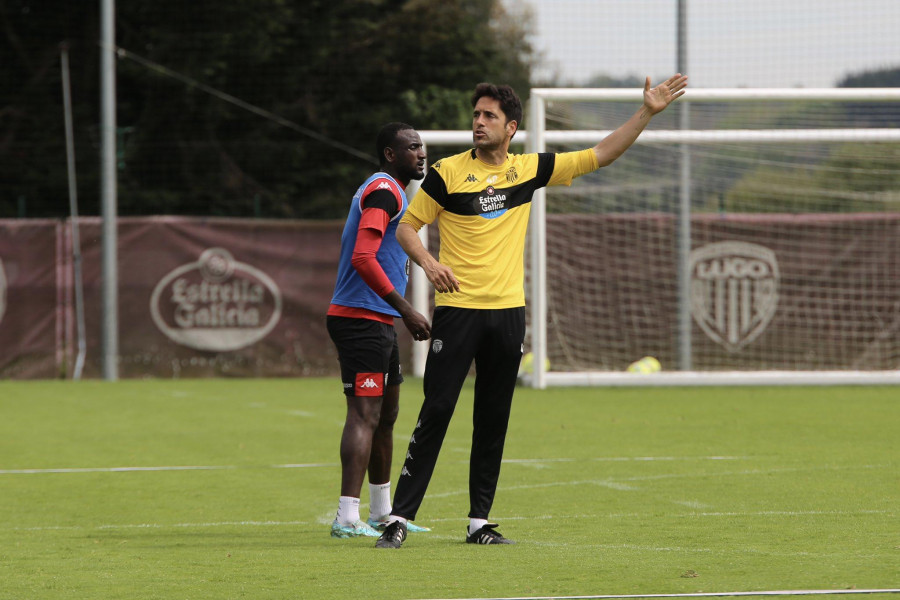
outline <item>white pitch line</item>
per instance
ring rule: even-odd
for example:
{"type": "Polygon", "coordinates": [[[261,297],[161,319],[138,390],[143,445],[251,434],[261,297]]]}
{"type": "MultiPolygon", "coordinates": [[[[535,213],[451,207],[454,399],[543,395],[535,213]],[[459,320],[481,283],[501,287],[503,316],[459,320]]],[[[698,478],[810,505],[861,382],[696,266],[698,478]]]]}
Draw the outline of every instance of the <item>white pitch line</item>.
{"type": "Polygon", "coordinates": [[[62,468],[38,469],[0,470],[0,474],[4,475],[19,474],[41,474],[72,473],[102,473],[125,472],[133,472],[176,471],[211,470],[222,470],[238,468],[234,466],[151,466],[149,467],[120,467],[98,468],[62,468]]]}
{"type": "MultiPolygon", "coordinates": [[[[231,526],[267,527],[274,526],[327,525],[333,518],[333,511],[315,521],[293,521],[251,520],[168,524],[154,523],[122,524],[105,524],[93,526],[48,526],[0,528],[9,531],[36,531],[81,530],[93,529],[101,530],[154,529],[179,528],[209,528],[231,526]]],[[[684,517],[724,516],[733,517],[827,515],[852,516],[872,514],[885,514],[891,512],[886,510],[863,510],[850,512],[842,511],[771,511],[714,513],[698,513],[673,516],[684,517]]],[[[556,519],[565,520],[608,518],[639,518],[645,515],[637,513],[611,513],[609,514],[588,514],[578,515],[570,514],[527,516],[506,515],[498,519],[504,521],[527,521],[556,519]]],[[[454,522],[464,520],[459,517],[426,519],[430,523],[454,522]]],[[[622,548],[622,545],[594,545],[598,547],[615,548],[622,548]]],[[[568,545],[542,542],[534,542],[538,545],[568,545]]],[[[367,504],[360,504],[361,508],[365,508],[367,504]]],[[[656,548],[655,550],[674,550],[656,548]]],[[[703,549],[692,551],[708,551],[703,549]]]]}
{"type": "MultiPolygon", "coordinates": [[[[0,470],[0,475],[39,474],[103,473],[130,472],[156,472],[202,470],[225,470],[243,468],[260,468],[251,466],[240,467],[235,465],[197,465],[193,466],[96,467],[92,468],[60,468],[38,469],[12,469],[0,470]]],[[[747,460],[748,457],[714,456],[681,457],[663,456],[659,457],[597,457],[584,459],[566,458],[548,458],[504,459],[503,463],[518,464],[531,464],[573,462],[585,460],[607,462],[630,462],[707,460],[711,461],[724,460],[747,460]]],[[[333,467],[338,463],[301,463],[295,464],[268,465],[264,468],[277,468],[281,469],[300,468],[333,467]]]]}
{"type": "MultiPolygon", "coordinates": [[[[724,512],[702,512],[667,515],[676,518],[721,517],[754,517],[787,516],[791,517],[802,516],[834,516],[849,517],[884,514],[892,514],[894,511],[886,510],[827,511],[821,510],[812,510],[810,511],[766,511],[724,512]]],[[[638,519],[648,516],[642,513],[596,513],[594,514],[563,514],[522,516],[506,515],[496,518],[501,521],[567,520],[596,519],[604,518],[611,519],[638,519]]],[[[431,518],[427,519],[429,523],[442,522],[456,522],[464,519],[457,516],[453,517],[431,518]]]]}
{"type": "MultiPolygon", "coordinates": [[[[753,596],[793,596],[816,595],[863,594],[888,593],[900,593],[900,589],[846,589],[842,590],[795,590],[761,591],[715,592],[692,593],[654,594],[604,595],[558,596],[544,596],[481,598],[453,599],[456,600],[601,600],[624,599],[659,598],[693,598],[716,597],[753,596]]],[[[429,599],[433,600],[448,600],[446,599],[429,599]]]]}
{"type": "Polygon", "coordinates": [[[520,464],[539,463],[572,462],[590,461],[595,462],[655,462],[690,461],[694,460],[707,461],[750,460],[750,457],[738,456],[684,456],[680,457],[672,456],[642,456],[640,457],[593,457],[580,459],[572,458],[539,458],[517,459],[503,459],[503,463],[520,464]]]}
{"type": "MultiPolygon", "coordinates": [[[[35,474],[62,474],[87,473],[149,472],[194,471],[230,470],[245,468],[260,468],[252,466],[220,465],[211,465],[201,466],[157,466],[135,467],[108,467],[86,468],[65,468],[0,470],[0,475],[35,474]]],[[[286,469],[328,467],[336,467],[338,463],[305,463],[301,464],[290,464],[268,465],[261,468],[286,469]]]]}
{"type": "Polygon", "coordinates": [[[6,529],[12,531],[45,531],[68,530],[123,530],[146,529],[193,528],[207,528],[240,526],[246,527],[298,526],[315,524],[309,521],[262,521],[246,520],[242,521],[208,522],[202,523],[175,523],[171,524],[151,523],[123,524],[107,524],[92,526],[73,526],[15,527],[6,529]]]}
{"type": "Polygon", "coordinates": [[[297,463],[295,464],[287,464],[271,465],[271,468],[284,469],[309,468],[332,467],[340,466],[336,463],[297,463]]]}

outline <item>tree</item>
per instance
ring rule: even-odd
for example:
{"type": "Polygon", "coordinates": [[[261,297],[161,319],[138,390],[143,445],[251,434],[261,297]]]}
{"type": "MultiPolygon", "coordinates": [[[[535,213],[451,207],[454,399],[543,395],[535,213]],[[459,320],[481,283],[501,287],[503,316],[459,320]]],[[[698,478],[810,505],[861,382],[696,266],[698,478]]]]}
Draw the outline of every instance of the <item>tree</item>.
{"type": "MultiPolygon", "coordinates": [[[[831,146],[827,155],[805,157],[804,162],[780,168],[768,165],[746,174],[724,194],[724,205],[731,212],[863,212],[900,210],[900,175],[895,167],[900,156],[900,145],[893,143],[848,143],[831,146]]],[[[899,127],[900,106],[896,103],[872,103],[849,102],[843,104],[835,117],[842,127],[899,127]]],[[[848,75],[839,83],[839,87],[900,87],[900,68],[889,68],[848,75]]],[[[791,108],[772,113],[770,117],[773,128],[790,121],[800,115],[815,113],[815,103],[797,103],[791,108]]]]}
{"type": "Polygon", "coordinates": [[[860,73],[850,74],[844,77],[837,85],[837,87],[900,87],[900,67],[888,68],[864,71],[860,73]]]}
{"type": "MultiPolygon", "coordinates": [[[[285,217],[340,217],[357,184],[375,167],[374,135],[384,122],[402,119],[421,129],[469,127],[469,94],[476,83],[487,80],[509,83],[527,96],[533,52],[526,39],[528,20],[519,25],[499,0],[233,0],[158,1],[117,3],[117,89],[120,163],[119,212],[124,215],[144,214],[261,215],[285,217]]],[[[65,159],[58,63],[58,42],[71,42],[79,187],[85,215],[98,213],[99,57],[97,11],[84,11],[63,0],[41,0],[39,15],[30,0],[8,0],[0,6],[4,29],[1,47],[12,59],[0,61],[0,70],[13,81],[29,83],[0,95],[0,167],[5,189],[0,198],[0,216],[15,216],[17,194],[28,193],[28,216],[58,216],[66,213],[65,159]]]]}

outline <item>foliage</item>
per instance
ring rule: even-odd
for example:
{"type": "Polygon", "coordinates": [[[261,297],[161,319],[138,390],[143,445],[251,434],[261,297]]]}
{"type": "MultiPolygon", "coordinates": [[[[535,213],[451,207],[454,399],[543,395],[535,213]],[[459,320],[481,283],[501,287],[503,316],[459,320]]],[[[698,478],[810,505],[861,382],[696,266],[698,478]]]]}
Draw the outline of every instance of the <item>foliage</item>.
{"type": "MultiPolygon", "coordinates": [[[[299,217],[340,217],[357,184],[377,165],[371,149],[376,131],[385,121],[402,120],[422,129],[468,127],[468,93],[480,80],[506,81],[524,93],[528,88],[532,52],[525,36],[530,23],[513,21],[500,0],[341,0],[232,0],[228,2],[159,0],[154,2],[118,2],[116,23],[117,45],[123,49],[117,64],[119,214],[265,215],[299,217]]],[[[12,59],[0,62],[5,77],[24,85],[4,89],[0,101],[0,176],[4,182],[0,216],[16,216],[16,197],[27,196],[28,216],[66,215],[66,169],[58,42],[70,42],[78,180],[83,214],[99,212],[99,16],[96,2],[86,11],[65,0],[13,0],[0,5],[4,29],[0,46],[12,59]]]]}
{"type": "Polygon", "coordinates": [[[900,210],[900,176],[894,166],[900,158],[900,144],[851,144],[838,144],[823,160],[807,165],[786,163],[780,166],[771,162],[737,180],[725,194],[722,208],[729,212],[830,212],[839,213],[893,211],[900,210]]]}
{"type": "Polygon", "coordinates": [[[837,87],[846,87],[850,88],[859,87],[900,87],[900,67],[889,68],[870,70],[854,74],[849,74],[838,83],[837,87]]]}

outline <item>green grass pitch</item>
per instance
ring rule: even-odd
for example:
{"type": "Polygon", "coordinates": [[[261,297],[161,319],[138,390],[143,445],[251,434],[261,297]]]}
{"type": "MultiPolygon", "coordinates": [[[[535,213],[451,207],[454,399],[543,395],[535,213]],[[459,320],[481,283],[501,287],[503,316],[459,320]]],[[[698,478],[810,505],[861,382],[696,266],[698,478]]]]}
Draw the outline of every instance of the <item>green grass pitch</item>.
{"type": "MultiPolygon", "coordinates": [[[[478,598],[794,590],[892,589],[900,586],[900,389],[889,387],[807,387],[517,390],[493,518],[517,546],[464,545],[472,387],[465,387],[417,523],[433,527],[430,533],[411,535],[400,551],[375,551],[373,539],[335,540],[328,535],[339,492],[338,444],[346,408],[336,379],[2,382],[0,390],[0,599],[191,599],[286,598],[345,599],[478,598]]],[[[403,388],[401,415],[395,433],[395,478],[421,401],[421,382],[410,378],[403,388]]],[[[896,599],[896,594],[882,593],[855,597],[896,599]]],[[[362,515],[368,515],[364,486],[362,515]]]]}

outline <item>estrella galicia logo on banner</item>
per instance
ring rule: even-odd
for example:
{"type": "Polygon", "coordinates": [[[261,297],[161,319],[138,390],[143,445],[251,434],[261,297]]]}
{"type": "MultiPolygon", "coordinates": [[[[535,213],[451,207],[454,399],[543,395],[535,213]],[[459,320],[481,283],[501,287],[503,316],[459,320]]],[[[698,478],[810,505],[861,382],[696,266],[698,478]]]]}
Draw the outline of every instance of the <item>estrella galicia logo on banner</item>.
{"type": "Polygon", "coordinates": [[[152,318],[159,329],[168,337],[177,343],[199,350],[216,351],[232,351],[251,345],[268,335],[280,320],[282,308],[281,291],[273,280],[264,272],[247,264],[236,261],[228,251],[222,248],[211,248],[204,251],[197,261],[176,268],[161,279],[152,293],[150,304],[152,318]]]}
{"type": "Polygon", "coordinates": [[[731,352],[735,352],[755,340],[767,327],[774,316],[778,302],[778,290],[780,279],[779,266],[774,252],[767,247],[745,242],[729,241],[710,244],[692,251],[690,257],[691,281],[691,311],[694,319],[707,336],[731,352]]]}

